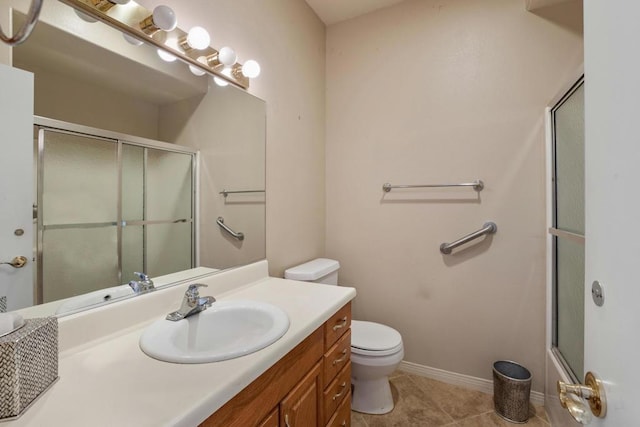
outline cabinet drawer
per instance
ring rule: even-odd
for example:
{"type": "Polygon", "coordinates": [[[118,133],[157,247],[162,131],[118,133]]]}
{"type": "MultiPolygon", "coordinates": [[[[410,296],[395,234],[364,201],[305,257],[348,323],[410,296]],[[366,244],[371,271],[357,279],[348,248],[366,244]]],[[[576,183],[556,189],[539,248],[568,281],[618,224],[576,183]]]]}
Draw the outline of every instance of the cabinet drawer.
{"type": "Polygon", "coordinates": [[[334,413],[340,404],[350,392],[351,388],[350,373],[351,375],[351,364],[349,361],[344,368],[324,391],[323,396],[323,407],[324,423],[326,423],[334,413]]]}
{"type": "Polygon", "coordinates": [[[351,427],[351,395],[350,390],[347,395],[343,400],[336,412],[326,425],[326,427],[351,427]]]}
{"type": "Polygon", "coordinates": [[[325,353],[323,360],[323,387],[326,387],[343,368],[347,364],[350,359],[351,351],[351,331],[349,329],[328,352],[325,353]]]}
{"type": "Polygon", "coordinates": [[[329,319],[325,324],[325,332],[324,336],[325,340],[325,351],[329,350],[334,343],[350,328],[351,320],[351,303],[349,302],[329,319]]]}

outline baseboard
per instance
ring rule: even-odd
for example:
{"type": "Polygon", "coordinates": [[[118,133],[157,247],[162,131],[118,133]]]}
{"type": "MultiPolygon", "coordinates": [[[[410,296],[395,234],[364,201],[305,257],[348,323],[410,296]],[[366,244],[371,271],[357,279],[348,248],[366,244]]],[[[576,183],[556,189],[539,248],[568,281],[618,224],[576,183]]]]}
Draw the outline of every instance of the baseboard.
{"type": "MultiPolygon", "coordinates": [[[[433,379],[449,384],[460,386],[466,388],[483,392],[493,394],[493,382],[489,380],[434,368],[410,362],[402,361],[398,369],[405,372],[433,379]]],[[[531,391],[530,396],[531,403],[538,406],[544,405],[544,393],[531,391]]]]}

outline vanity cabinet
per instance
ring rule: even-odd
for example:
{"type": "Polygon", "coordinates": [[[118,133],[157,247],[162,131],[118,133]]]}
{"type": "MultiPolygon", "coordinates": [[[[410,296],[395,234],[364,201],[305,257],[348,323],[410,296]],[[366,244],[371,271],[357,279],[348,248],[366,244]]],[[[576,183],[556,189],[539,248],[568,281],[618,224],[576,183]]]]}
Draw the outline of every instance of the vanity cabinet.
{"type": "Polygon", "coordinates": [[[303,427],[350,426],[350,342],[351,304],[348,303],[280,360],[203,422],[199,427],[303,427]]]}

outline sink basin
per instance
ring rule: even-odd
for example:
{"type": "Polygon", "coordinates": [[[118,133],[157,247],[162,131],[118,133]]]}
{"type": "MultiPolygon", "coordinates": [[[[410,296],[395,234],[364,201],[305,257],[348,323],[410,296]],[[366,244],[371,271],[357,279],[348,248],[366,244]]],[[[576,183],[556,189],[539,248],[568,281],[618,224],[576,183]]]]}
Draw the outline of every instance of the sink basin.
{"type": "Polygon", "coordinates": [[[289,318],[283,310],[271,304],[256,301],[235,300],[216,302],[208,309],[180,321],[159,320],[149,326],[142,334],[139,344],[143,352],[156,359],[168,362],[191,364],[196,363],[205,363],[225,360],[247,355],[271,345],[285,334],[289,327],[289,318]]]}

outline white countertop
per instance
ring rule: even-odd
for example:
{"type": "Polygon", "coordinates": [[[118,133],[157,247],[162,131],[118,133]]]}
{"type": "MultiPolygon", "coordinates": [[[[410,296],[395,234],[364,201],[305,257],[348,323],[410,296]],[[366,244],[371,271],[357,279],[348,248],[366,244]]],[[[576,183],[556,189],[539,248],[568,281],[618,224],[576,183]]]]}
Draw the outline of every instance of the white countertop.
{"type": "Polygon", "coordinates": [[[4,424],[8,426],[86,427],[167,426],[196,426],[264,372],[327,320],[334,313],[355,296],[355,288],[322,285],[267,277],[266,260],[249,266],[216,274],[197,281],[210,286],[201,290],[201,295],[213,295],[220,300],[244,299],[268,302],[281,307],[290,317],[290,327],[285,335],[269,347],[245,356],[220,362],[192,365],[167,363],[150,358],[139,349],[138,342],[145,327],[179,306],[186,284],[155,292],[101,308],[59,319],[60,339],[59,380],[16,420],[4,424]]]}

